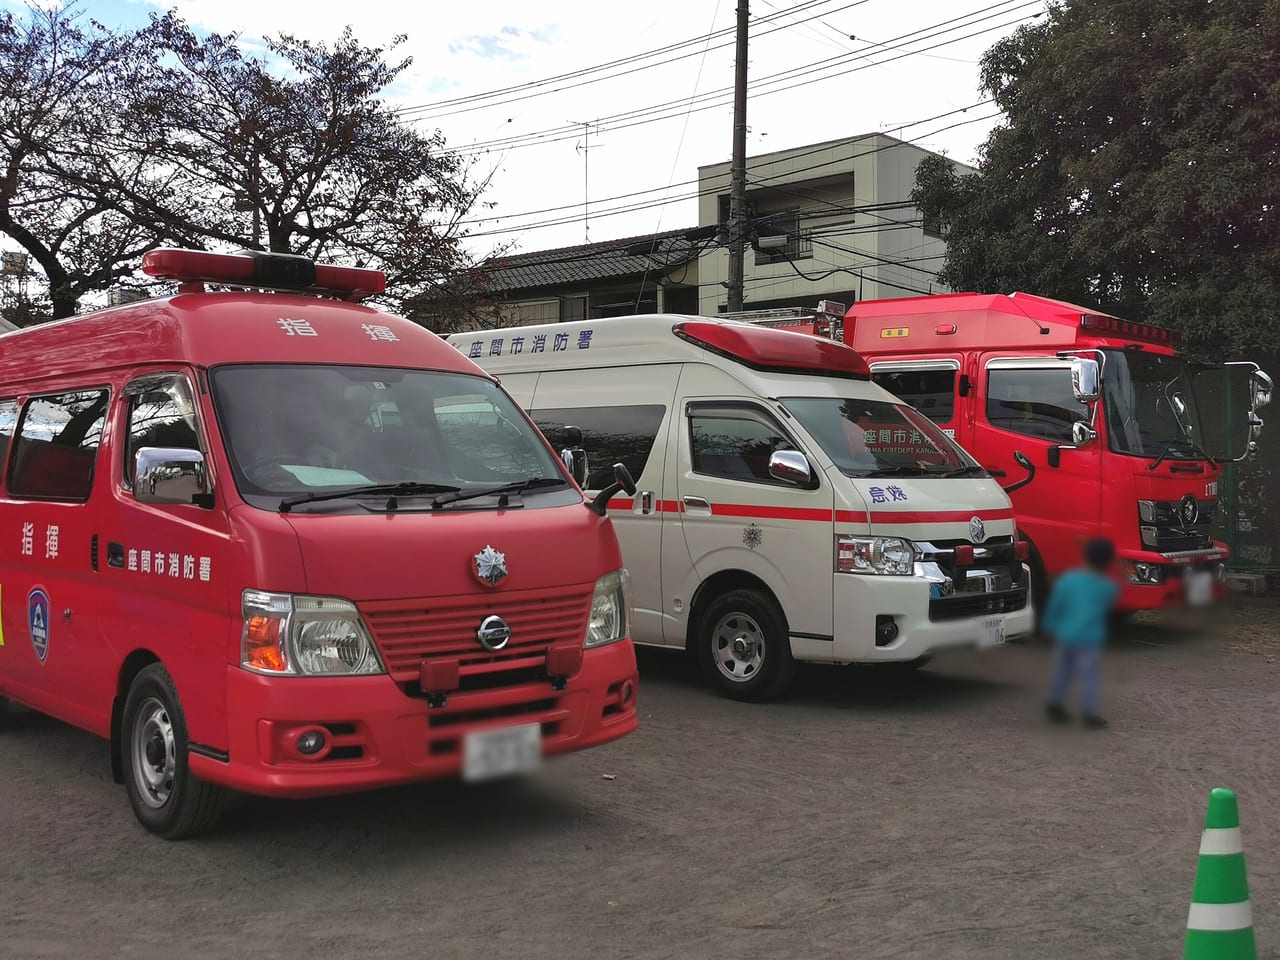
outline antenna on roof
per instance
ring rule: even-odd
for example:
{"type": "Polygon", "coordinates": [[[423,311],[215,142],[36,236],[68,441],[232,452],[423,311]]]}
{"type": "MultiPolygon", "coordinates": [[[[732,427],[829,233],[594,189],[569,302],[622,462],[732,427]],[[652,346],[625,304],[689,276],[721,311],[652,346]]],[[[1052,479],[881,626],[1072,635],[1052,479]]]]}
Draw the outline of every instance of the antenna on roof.
{"type": "Polygon", "coordinates": [[[570,123],[583,126],[583,139],[575,147],[575,151],[581,154],[584,162],[584,242],[589,244],[589,151],[602,145],[597,144],[593,147],[589,141],[591,126],[599,126],[599,121],[569,121],[570,123]]]}

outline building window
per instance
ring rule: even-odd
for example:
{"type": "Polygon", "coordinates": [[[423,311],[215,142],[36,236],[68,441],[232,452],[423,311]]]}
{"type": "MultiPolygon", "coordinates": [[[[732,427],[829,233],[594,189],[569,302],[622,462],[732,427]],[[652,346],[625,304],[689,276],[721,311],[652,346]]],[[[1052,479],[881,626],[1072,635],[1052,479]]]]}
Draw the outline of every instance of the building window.
{"type": "Polygon", "coordinates": [[[801,259],[808,259],[812,257],[812,240],[801,233],[799,210],[763,214],[756,226],[758,237],[786,235],[786,244],[780,248],[766,249],[757,249],[755,253],[755,265],[764,265],[801,259]]]}
{"type": "Polygon", "coordinates": [[[81,391],[32,398],[26,403],[14,448],[9,490],[12,496],[24,498],[75,501],[87,501],[92,488],[95,460],[101,441],[109,395],[106,389],[81,391]]]}
{"type": "Polygon", "coordinates": [[[577,321],[587,319],[587,312],[588,296],[582,296],[562,297],[560,303],[560,321],[565,322],[577,321]]]}
{"type": "Polygon", "coordinates": [[[922,229],[924,234],[928,237],[939,239],[945,239],[945,229],[940,215],[935,213],[931,215],[927,214],[922,215],[922,229]]]}

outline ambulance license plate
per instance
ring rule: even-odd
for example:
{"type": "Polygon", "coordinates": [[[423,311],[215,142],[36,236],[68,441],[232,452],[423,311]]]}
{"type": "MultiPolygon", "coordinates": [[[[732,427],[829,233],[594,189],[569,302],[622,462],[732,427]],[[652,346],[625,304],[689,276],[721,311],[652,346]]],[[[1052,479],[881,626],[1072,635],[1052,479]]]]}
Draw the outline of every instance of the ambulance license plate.
{"type": "Polygon", "coordinates": [[[1189,606],[1203,606],[1209,604],[1212,599],[1212,576],[1206,571],[1195,571],[1188,574],[1186,581],[1186,601],[1189,606]]]}
{"type": "Polygon", "coordinates": [[[542,758],[541,731],[540,724],[534,723],[472,732],[465,735],[463,742],[463,780],[474,782],[523,773],[538,768],[542,758]]]}
{"type": "Polygon", "coordinates": [[[1005,642],[1005,626],[1003,618],[990,618],[982,621],[983,639],[983,643],[988,646],[1002,644],[1005,642]]]}

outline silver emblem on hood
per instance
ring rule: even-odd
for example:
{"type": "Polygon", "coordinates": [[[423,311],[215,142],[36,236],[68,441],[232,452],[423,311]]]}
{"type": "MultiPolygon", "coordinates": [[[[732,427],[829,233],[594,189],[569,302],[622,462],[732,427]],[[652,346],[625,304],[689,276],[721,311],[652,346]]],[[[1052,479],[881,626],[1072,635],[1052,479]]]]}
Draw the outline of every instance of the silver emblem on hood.
{"type": "Polygon", "coordinates": [[[474,556],[476,576],[483,582],[494,587],[509,574],[505,560],[505,555],[486,544],[486,547],[474,556]]]}
{"type": "Polygon", "coordinates": [[[987,535],[984,523],[980,517],[974,515],[969,522],[969,529],[970,539],[975,543],[981,543],[986,540],[987,535]]]}
{"type": "Polygon", "coordinates": [[[1179,514],[1184,524],[1188,525],[1197,523],[1199,516],[1199,505],[1194,495],[1188,494],[1181,501],[1179,507],[1179,514]]]}

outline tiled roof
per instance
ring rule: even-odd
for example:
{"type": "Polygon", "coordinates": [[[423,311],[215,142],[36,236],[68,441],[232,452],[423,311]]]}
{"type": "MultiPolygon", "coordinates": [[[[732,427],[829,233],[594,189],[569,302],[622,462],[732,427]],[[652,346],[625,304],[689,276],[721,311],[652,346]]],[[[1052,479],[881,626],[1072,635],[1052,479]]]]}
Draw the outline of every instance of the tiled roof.
{"type": "Polygon", "coordinates": [[[640,275],[646,272],[657,273],[678,267],[697,257],[701,245],[685,238],[693,227],[647,235],[493,258],[481,265],[493,289],[499,291],[526,290],[640,275]]]}

